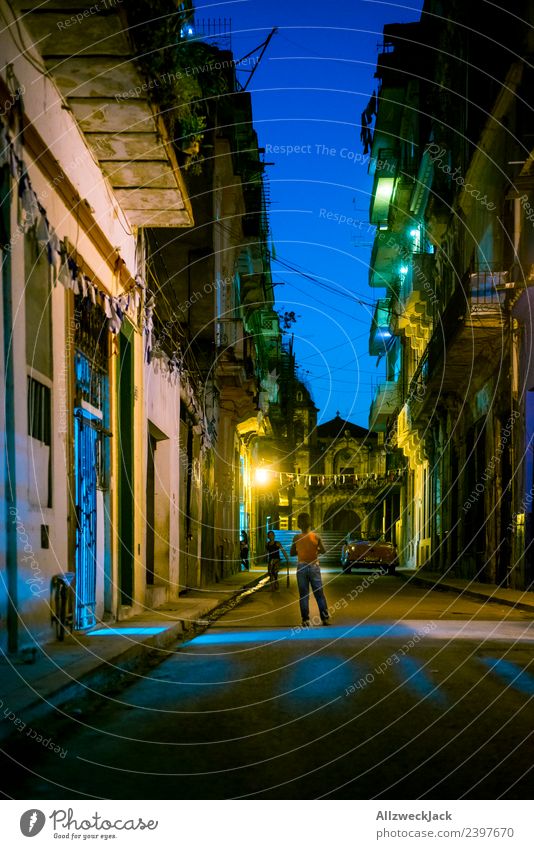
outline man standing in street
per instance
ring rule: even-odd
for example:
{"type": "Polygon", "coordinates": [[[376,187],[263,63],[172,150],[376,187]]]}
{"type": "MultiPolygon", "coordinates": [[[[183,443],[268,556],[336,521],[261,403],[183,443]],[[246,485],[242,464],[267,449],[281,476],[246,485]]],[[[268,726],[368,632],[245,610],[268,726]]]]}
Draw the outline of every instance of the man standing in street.
{"type": "Polygon", "coordinates": [[[329,616],[327,604],[323,589],[318,555],[325,552],[324,545],[316,533],[311,530],[311,522],[309,514],[303,513],[298,516],[297,524],[301,532],[294,537],[290,552],[291,556],[297,556],[298,560],[297,571],[297,581],[299,592],[300,609],[303,627],[309,627],[310,623],[309,612],[309,589],[312,589],[318,606],[321,619],[323,625],[329,625],[329,616]]]}

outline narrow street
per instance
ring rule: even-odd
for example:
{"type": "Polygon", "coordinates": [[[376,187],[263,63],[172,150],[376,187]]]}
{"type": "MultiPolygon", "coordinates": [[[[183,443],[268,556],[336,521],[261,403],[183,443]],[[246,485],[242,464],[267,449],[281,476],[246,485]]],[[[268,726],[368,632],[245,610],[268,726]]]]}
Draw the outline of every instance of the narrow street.
{"type": "Polygon", "coordinates": [[[287,591],[284,576],[277,594],[263,587],[140,680],[69,722],[54,722],[47,730],[68,751],[64,759],[21,737],[8,747],[1,763],[14,798],[213,798],[327,798],[370,799],[529,798],[532,793],[532,724],[534,616],[525,612],[406,585],[400,577],[343,574],[328,568],[323,574],[333,625],[301,631],[295,575],[287,591]]]}

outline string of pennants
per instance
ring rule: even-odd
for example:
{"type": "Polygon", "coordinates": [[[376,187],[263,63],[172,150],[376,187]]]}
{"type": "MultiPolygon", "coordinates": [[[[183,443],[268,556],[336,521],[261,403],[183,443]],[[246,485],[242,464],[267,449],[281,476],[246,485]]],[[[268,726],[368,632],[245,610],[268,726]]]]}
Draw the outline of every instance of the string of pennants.
{"type": "MultiPolygon", "coordinates": [[[[11,174],[17,185],[18,209],[18,232],[25,235],[33,228],[38,246],[45,254],[51,269],[51,283],[55,286],[59,283],[69,290],[85,299],[89,297],[93,304],[101,307],[108,321],[109,331],[116,336],[120,331],[124,317],[133,307],[136,311],[141,304],[146,285],[139,274],[135,279],[134,286],[127,292],[117,296],[113,296],[101,291],[97,285],[82,269],[71,256],[66,241],[61,240],[49,221],[46,210],[40,202],[33,187],[22,157],[22,150],[17,151],[16,146],[4,121],[0,119],[0,167],[9,165],[11,174]]],[[[22,148],[19,133],[17,147],[22,148]]]]}
{"type": "MultiPolygon", "coordinates": [[[[170,357],[158,349],[153,320],[155,300],[147,290],[147,286],[141,275],[137,275],[130,290],[117,296],[108,295],[87,275],[74,259],[65,240],[61,240],[49,221],[47,213],[34,190],[22,156],[22,138],[19,132],[13,140],[7,125],[0,115],[0,168],[7,165],[17,186],[18,212],[18,233],[25,235],[33,228],[37,245],[46,257],[51,271],[51,283],[54,287],[60,284],[66,289],[100,307],[106,317],[109,331],[116,336],[120,331],[125,315],[135,313],[142,307],[142,319],[144,335],[144,357],[148,364],[154,355],[156,371],[163,369],[177,381],[178,376],[183,377],[183,388],[190,408],[197,416],[203,442],[209,443],[209,429],[183,361],[178,352],[170,357]]],[[[13,238],[11,244],[2,246],[4,250],[12,250],[13,238]]]]}
{"type": "Polygon", "coordinates": [[[403,469],[388,471],[385,475],[379,475],[375,473],[351,474],[307,474],[287,473],[283,472],[279,473],[279,480],[280,486],[290,486],[294,485],[315,486],[338,485],[359,487],[374,483],[393,483],[400,479],[403,474],[403,469]]]}

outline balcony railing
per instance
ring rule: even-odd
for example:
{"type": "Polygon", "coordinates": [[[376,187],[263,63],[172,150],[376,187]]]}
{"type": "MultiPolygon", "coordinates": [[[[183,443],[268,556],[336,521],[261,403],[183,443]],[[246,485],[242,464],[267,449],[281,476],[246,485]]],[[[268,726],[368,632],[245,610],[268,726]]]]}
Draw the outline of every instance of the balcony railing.
{"type": "Polygon", "coordinates": [[[398,408],[400,404],[400,389],[397,381],[388,381],[379,385],[376,391],[374,399],[371,405],[370,416],[370,427],[385,427],[388,421],[398,408]]]}
{"type": "Polygon", "coordinates": [[[369,342],[369,352],[371,356],[380,356],[384,355],[391,340],[392,335],[390,314],[391,316],[391,298],[386,298],[377,300],[372,321],[369,342]]]}
{"type": "Polygon", "coordinates": [[[425,295],[430,302],[437,300],[436,289],[434,277],[435,273],[435,255],[428,253],[415,253],[412,258],[412,264],[411,279],[412,291],[425,295]]]}
{"type": "Polygon", "coordinates": [[[468,290],[470,305],[470,310],[472,314],[477,314],[491,312],[500,312],[503,306],[506,292],[509,274],[508,271],[499,271],[485,270],[469,274],[468,290]]]}
{"type": "Polygon", "coordinates": [[[405,405],[414,421],[424,409],[429,410],[428,402],[435,403],[436,392],[460,391],[465,375],[469,375],[469,368],[465,368],[482,349],[500,340],[506,320],[506,292],[510,288],[508,271],[498,271],[486,269],[467,273],[440,311],[436,310],[434,318],[434,330],[421,360],[409,384],[405,405]]]}
{"type": "Polygon", "coordinates": [[[427,349],[420,360],[418,365],[410,381],[406,401],[412,417],[415,418],[421,407],[426,396],[429,373],[429,354],[427,349]]]}

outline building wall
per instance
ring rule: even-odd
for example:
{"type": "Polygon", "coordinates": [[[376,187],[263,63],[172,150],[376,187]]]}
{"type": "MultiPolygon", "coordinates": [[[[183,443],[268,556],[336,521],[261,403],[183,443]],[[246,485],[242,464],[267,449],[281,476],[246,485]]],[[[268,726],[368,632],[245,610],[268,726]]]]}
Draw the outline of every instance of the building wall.
{"type": "MultiPolygon", "coordinates": [[[[148,608],[178,596],[180,585],[180,470],[180,457],[180,377],[178,372],[170,373],[161,360],[156,359],[144,366],[145,428],[145,451],[144,470],[145,496],[142,500],[146,506],[148,493],[147,474],[149,449],[153,453],[153,480],[154,524],[152,540],[154,559],[154,584],[147,585],[145,603],[148,608]]],[[[147,523],[149,516],[140,519],[144,532],[144,542],[145,552],[148,538],[147,523]]]]}

